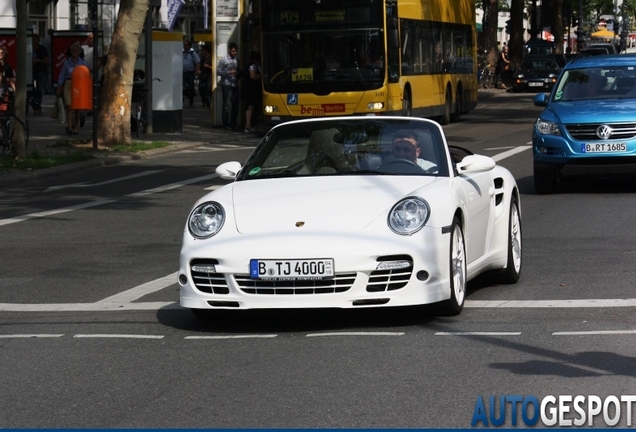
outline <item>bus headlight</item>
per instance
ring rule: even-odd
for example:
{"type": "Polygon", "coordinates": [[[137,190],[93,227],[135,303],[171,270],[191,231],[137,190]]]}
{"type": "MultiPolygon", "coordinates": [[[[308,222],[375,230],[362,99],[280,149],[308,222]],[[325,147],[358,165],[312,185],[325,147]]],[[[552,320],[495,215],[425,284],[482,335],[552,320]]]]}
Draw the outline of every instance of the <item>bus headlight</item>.
{"type": "Polygon", "coordinates": [[[270,105],[266,105],[264,108],[264,111],[267,113],[274,113],[279,112],[279,110],[277,106],[270,105]]]}
{"type": "Polygon", "coordinates": [[[384,103],[380,102],[372,102],[367,105],[367,109],[372,110],[379,110],[384,108],[384,103]]]}

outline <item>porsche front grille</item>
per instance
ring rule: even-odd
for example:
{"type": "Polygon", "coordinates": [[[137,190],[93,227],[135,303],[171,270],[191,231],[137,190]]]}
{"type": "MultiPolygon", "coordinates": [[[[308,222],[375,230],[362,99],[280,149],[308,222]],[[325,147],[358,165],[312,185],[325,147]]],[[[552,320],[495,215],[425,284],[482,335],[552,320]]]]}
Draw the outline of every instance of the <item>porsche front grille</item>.
{"type": "Polygon", "coordinates": [[[224,274],[220,273],[204,271],[196,271],[195,268],[209,266],[212,268],[219,263],[214,259],[195,259],[190,263],[191,269],[190,267],[193,282],[195,286],[199,291],[212,294],[228,294],[229,292],[228,286],[224,274]]]}
{"type": "MultiPolygon", "coordinates": [[[[570,124],[565,126],[569,134],[575,139],[579,141],[597,141],[601,140],[596,134],[597,128],[603,124],[570,124]]],[[[636,123],[603,123],[612,128],[612,135],[610,139],[617,140],[629,140],[636,137],[636,123]]]]}
{"type": "Polygon", "coordinates": [[[314,294],[329,294],[345,292],[349,290],[355,281],[356,273],[348,273],[346,274],[337,274],[333,279],[315,280],[259,280],[251,279],[248,274],[234,276],[237,284],[242,291],[248,294],[269,295],[291,295],[314,294]]]}

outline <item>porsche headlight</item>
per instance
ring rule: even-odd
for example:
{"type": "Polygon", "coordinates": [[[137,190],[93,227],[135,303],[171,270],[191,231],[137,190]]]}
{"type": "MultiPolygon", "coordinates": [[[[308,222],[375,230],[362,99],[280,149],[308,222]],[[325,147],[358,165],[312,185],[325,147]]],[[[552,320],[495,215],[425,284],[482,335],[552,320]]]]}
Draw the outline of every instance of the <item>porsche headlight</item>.
{"type": "Polygon", "coordinates": [[[225,218],[224,208],[218,203],[214,202],[206,202],[197,206],[190,214],[188,221],[188,228],[190,233],[196,238],[202,239],[214,236],[222,228],[225,218]]]}
{"type": "Polygon", "coordinates": [[[430,214],[430,209],[428,203],[421,198],[413,197],[408,197],[397,203],[390,211],[388,219],[388,224],[392,231],[401,235],[410,235],[418,231],[424,226],[428,219],[430,214]]]}
{"type": "Polygon", "coordinates": [[[545,120],[538,119],[535,126],[538,133],[544,135],[556,135],[560,136],[561,134],[558,126],[556,123],[544,121],[545,120]]]}

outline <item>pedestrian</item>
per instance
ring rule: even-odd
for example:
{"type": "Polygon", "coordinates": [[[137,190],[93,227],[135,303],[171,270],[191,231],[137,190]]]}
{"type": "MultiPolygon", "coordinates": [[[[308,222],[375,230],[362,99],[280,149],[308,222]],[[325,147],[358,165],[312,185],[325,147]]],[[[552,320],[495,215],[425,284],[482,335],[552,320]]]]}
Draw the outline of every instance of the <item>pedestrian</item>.
{"type": "Polygon", "coordinates": [[[3,78],[4,85],[10,87],[15,92],[15,77],[13,69],[9,63],[8,64],[9,53],[6,47],[0,45],[0,74],[3,78]]]}
{"type": "Polygon", "coordinates": [[[223,101],[222,108],[222,125],[224,130],[238,130],[237,121],[239,109],[239,83],[240,71],[238,67],[238,59],[237,55],[238,49],[238,45],[234,42],[229,42],[227,49],[227,54],[218,61],[217,66],[217,75],[221,78],[219,84],[221,88],[223,101]]]}
{"type": "Polygon", "coordinates": [[[71,99],[72,95],[71,80],[72,73],[75,67],[82,65],[88,67],[85,61],[80,56],[82,48],[79,42],[74,42],[69,49],[71,56],[66,59],[61,68],[58,80],[57,95],[59,96],[63,95],[67,113],[67,122],[66,133],[70,135],[78,133],[78,128],[80,120],[80,111],[71,109],[71,99]]]}
{"type": "Polygon", "coordinates": [[[47,72],[49,60],[49,55],[47,50],[44,46],[40,44],[40,37],[37,33],[32,36],[33,52],[33,64],[32,69],[34,84],[32,107],[35,115],[39,115],[43,114],[41,109],[43,94],[45,89],[47,77],[47,72]]]}
{"type": "Polygon", "coordinates": [[[504,77],[509,75],[510,66],[510,62],[508,56],[508,48],[505,44],[498,57],[496,68],[496,75],[498,82],[498,86],[503,89],[507,89],[507,88],[504,82],[504,77]]]}
{"type": "Polygon", "coordinates": [[[201,63],[201,71],[199,77],[199,91],[202,101],[203,108],[211,108],[211,85],[212,63],[210,48],[205,45],[201,47],[201,53],[200,57],[201,63]]]}
{"type": "MultiPolygon", "coordinates": [[[[82,48],[83,58],[86,63],[90,73],[91,79],[93,78],[94,62],[94,56],[97,56],[97,65],[98,79],[99,81],[99,76],[102,65],[102,57],[99,48],[96,49],[94,45],[94,37],[93,33],[89,33],[85,41],[81,46],[82,48]]],[[[85,120],[84,113],[82,113],[80,119],[80,127],[83,127],[85,120]]],[[[92,116],[92,110],[89,110],[85,115],[92,116]]]]}
{"type": "Polygon", "coordinates": [[[184,93],[186,98],[189,99],[189,106],[194,107],[195,87],[195,76],[200,75],[200,58],[199,56],[192,47],[192,43],[188,40],[184,40],[183,45],[184,46],[183,53],[183,77],[184,93]]]}
{"type": "Polygon", "coordinates": [[[244,79],[242,90],[242,94],[243,98],[246,102],[247,108],[245,115],[246,120],[245,127],[245,133],[250,133],[258,131],[254,126],[257,122],[257,117],[262,101],[262,91],[261,78],[262,78],[260,66],[261,62],[261,57],[259,53],[253,50],[250,54],[250,60],[249,73],[244,79]]]}

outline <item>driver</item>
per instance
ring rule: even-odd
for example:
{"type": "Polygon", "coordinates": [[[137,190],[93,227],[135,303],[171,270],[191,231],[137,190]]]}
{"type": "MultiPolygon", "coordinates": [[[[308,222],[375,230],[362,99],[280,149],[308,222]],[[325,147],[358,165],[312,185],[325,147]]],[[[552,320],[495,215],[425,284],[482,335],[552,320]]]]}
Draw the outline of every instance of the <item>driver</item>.
{"type": "Polygon", "coordinates": [[[406,159],[414,163],[424,170],[427,170],[437,165],[429,161],[419,158],[421,150],[420,145],[420,136],[416,130],[406,129],[396,131],[392,143],[392,157],[395,159],[406,159]]]}

